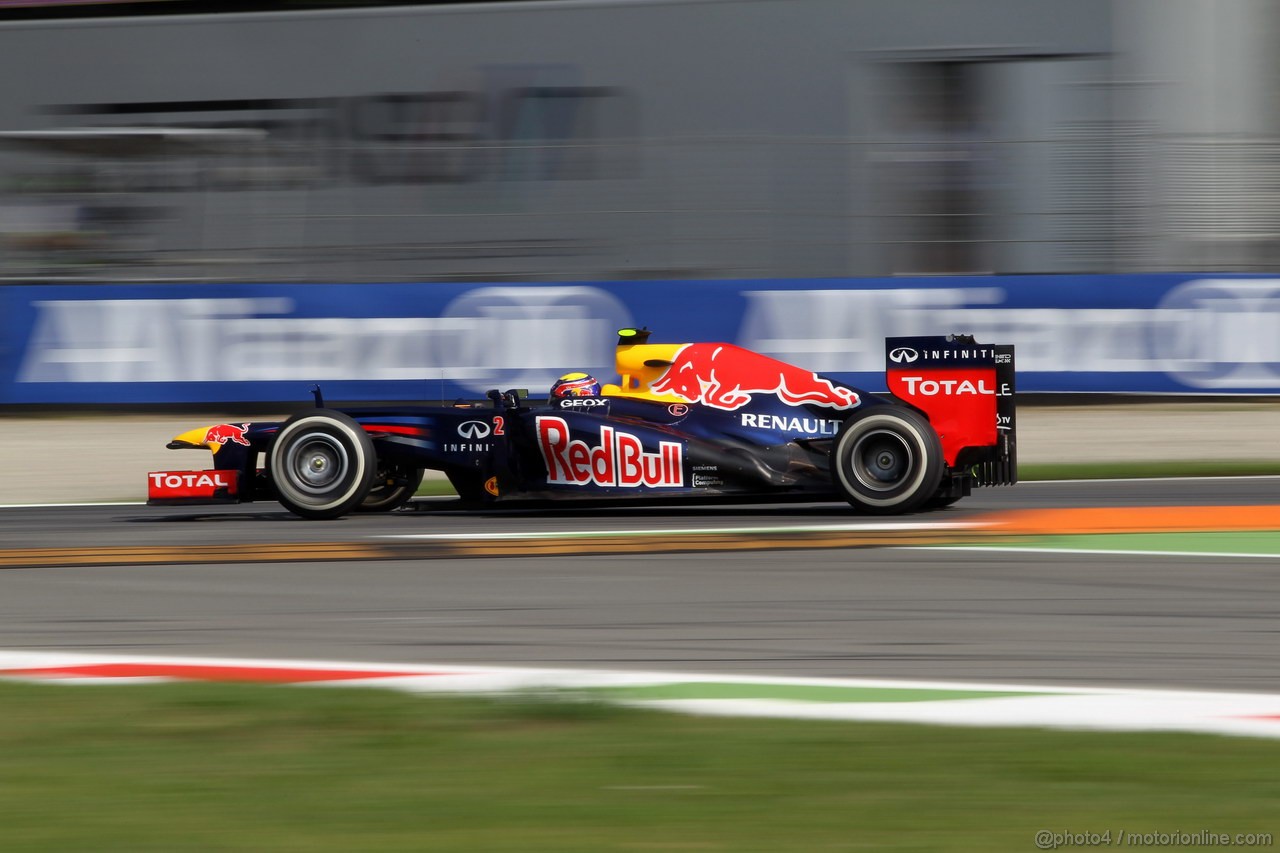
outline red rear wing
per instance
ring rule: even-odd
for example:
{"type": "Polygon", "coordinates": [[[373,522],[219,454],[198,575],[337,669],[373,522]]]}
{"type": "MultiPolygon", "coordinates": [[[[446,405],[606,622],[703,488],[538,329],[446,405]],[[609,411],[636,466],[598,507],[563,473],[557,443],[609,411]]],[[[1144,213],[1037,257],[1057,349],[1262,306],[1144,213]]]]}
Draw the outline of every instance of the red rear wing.
{"type": "Polygon", "coordinates": [[[1011,484],[1017,482],[1016,461],[1015,376],[1013,345],[977,344],[971,336],[954,335],[886,338],[886,377],[890,393],[924,412],[941,439],[945,462],[953,469],[969,469],[981,485],[1011,484]]]}

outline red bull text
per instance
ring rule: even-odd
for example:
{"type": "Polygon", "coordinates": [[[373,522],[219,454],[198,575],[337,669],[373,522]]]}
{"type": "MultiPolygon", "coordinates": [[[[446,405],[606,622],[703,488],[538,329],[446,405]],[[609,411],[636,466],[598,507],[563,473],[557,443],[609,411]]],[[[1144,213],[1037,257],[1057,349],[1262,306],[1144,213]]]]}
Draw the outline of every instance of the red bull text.
{"type": "Polygon", "coordinates": [[[659,442],[658,452],[646,452],[640,437],[602,425],[599,430],[599,444],[593,447],[580,440],[571,439],[568,425],[563,418],[545,416],[536,418],[536,428],[540,450],[548,471],[548,483],[580,486],[645,487],[653,488],[680,487],[684,486],[682,444],[675,442],[659,442]]]}
{"type": "Polygon", "coordinates": [[[651,387],[652,391],[662,394],[670,393],[690,402],[698,402],[717,409],[733,411],[749,403],[755,394],[772,395],[792,406],[809,404],[849,410],[860,404],[859,395],[852,390],[838,386],[816,374],[730,344],[718,343],[696,343],[684,346],[676,354],[670,367],[651,387]]]}

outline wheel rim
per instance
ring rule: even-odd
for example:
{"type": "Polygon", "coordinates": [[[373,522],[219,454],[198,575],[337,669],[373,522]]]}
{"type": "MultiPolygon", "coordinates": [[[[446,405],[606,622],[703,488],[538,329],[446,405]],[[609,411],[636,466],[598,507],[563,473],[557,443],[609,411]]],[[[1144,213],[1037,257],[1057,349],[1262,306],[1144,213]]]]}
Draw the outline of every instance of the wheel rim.
{"type": "Polygon", "coordinates": [[[852,473],[859,485],[873,492],[888,492],[900,487],[908,480],[913,473],[915,455],[909,443],[899,434],[885,430],[873,430],[858,438],[851,451],[852,473]]]}
{"type": "Polygon", "coordinates": [[[317,497],[328,496],[337,484],[341,484],[350,469],[350,458],[344,445],[334,437],[323,433],[310,433],[299,438],[289,449],[284,464],[294,486],[304,494],[317,497]]]}

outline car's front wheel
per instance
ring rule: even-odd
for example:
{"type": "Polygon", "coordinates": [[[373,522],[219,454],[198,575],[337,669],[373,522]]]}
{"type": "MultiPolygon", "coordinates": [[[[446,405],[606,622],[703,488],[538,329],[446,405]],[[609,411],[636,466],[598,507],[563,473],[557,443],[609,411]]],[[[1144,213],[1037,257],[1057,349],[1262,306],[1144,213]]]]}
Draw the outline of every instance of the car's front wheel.
{"type": "Polygon", "coordinates": [[[842,425],[835,440],[831,462],[833,482],[848,502],[861,511],[874,514],[906,513],[920,508],[937,493],[943,473],[944,465],[940,440],[927,419],[910,409],[885,406],[875,408],[853,416],[842,425]]]}
{"type": "Polygon", "coordinates": [[[300,516],[313,519],[336,518],[353,510],[363,502],[372,487],[377,469],[376,453],[371,440],[365,431],[354,419],[340,412],[318,409],[294,416],[282,426],[269,453],[268,468],[281,505],[300,516]]]}

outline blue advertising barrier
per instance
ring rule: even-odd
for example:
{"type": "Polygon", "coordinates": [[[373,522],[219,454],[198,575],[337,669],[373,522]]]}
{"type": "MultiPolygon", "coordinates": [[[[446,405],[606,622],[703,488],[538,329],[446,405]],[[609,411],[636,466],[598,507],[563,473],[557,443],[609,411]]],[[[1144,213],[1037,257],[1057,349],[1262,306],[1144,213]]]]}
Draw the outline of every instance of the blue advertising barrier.
{"type": "Polygon", "coordinates": [[[1017,346],[1019,392],[1230,394],[1280,394],[1280,276],[1162,274],[1122,276],[1040,276],[787,280],[607,282],[543,284],[315,284],[17,285],[0,288],[3,334],[0,352],[0,404],[167,404],[306,401],[314,383],[333,401],[404,400],[435,401],[482,395],[487,388],[528,388],[538,397],[562,373],[576,369],[611,377],[616,329],[647,324],[657,341],[722,340],[757,350],[874,391],[884,389],[883,337],[961,332],[1017,346]]]}

